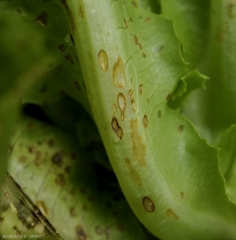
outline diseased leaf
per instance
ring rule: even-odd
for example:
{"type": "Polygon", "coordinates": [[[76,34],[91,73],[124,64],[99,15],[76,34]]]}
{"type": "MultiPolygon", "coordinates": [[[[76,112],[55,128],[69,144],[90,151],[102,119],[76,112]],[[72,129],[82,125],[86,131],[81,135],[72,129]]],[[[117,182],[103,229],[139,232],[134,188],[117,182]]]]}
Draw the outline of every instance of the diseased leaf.
{"type": "Polygon", "coordinates": [[[15,128],[11,155],[9,171],[32,201],[65,239],[95,239],[99,240],[108,239],[118,240],[129,239],[139,239],[143,240],[147,239],[145,232],[129,208],[126,201],[123,196],[118,185],[113,181],[114,175],[108,172],[103,173],[94,165],[93,158],[93,153],[80,147],[78,142],[74,136],[42,123],[29,119],[18,122],[15,128]]]}
{"type": "Polygon", "coordinates": [[[181,115],[167,106],[167,101],[177,85],[179,80],[185,73],[185,66],[179,52],[179,43],[172,28],[172,23],[140,8],[138,3],[133,1],[83,1],[67,0],[65,7],[69,9],[75,23],[74,38],[78,55],[81,60],[81,66],[93,114],[101,135],[111,163],[124,193],[131,207],[142,223],[154,234],[162,239],[224,239],[236,237],[236,223],[235,206],[230,202],[225,194],[224,184],[218,168],[218,159],[217,150],[207,144],[195,131],[192,125],[181,115]],[[78,16],[77,9],[82,13],[78,16]]]}

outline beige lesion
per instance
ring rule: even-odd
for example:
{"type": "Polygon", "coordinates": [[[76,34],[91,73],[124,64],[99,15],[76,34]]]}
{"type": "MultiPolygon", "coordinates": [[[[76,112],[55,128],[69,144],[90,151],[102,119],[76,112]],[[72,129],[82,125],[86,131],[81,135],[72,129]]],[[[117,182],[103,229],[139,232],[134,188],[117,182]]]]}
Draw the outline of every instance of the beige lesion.
{"type": "Polygon", "coordinates": [[[133,149],[134,159],[138,161],[138,163],[142,166],[146,166],[145,153],[146,155],[146,148],[142,138],[139,133],[138,130],[138,119],[136,118],[137,119],[132,119],[130,120],[131,136],[133,147],[133,149]]]}

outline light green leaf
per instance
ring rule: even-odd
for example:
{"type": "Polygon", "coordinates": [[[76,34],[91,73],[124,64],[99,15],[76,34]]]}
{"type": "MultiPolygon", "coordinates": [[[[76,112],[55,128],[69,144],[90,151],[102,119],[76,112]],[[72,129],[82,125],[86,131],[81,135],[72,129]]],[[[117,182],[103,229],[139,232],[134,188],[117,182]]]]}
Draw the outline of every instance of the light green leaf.
{"type": "Polygon", "coordinates": [[[211,2],[208,0],[161,0],[161,12],[163,16],[173,21],[174,29],[181,42],[182,46],[182,51],[184,59],[189,62],[189,67],[193,69],[197,67],[198,68],[200,67],[206,56],[208,44],[209,44],[208,40],[210,24],[210,6],[211,2]]]}
{"type": "Polygon", "coordinates": [[[236,152],[235,148],[236,138],[236,125],[232,125],[229,129],[227,129],[221,138],[219,145],[220,149],[221,147],[220,154],[220,160],[221,158],[220,164],[220,168],[225,180],[225,183],[226,191],[228,195],[230,200],[236,204],[236,152]]]}
{"type": "Polygon", "coordinates": [[[205,84],[207,79],[209,78],[201,74],[196,70],[195,70],[182,77],[181,80],[176,88],[172,94],[171,98],[169,102],[169,106],[172,108],[176,108],[180,107],[183,102],[190,93],[196,89],[201,88],[205,89],[205,84]]]}
{"type": "Polygon", "coordinates": [[[111,163],[124,193],[131,207],[142,223],[154,234],[162,239],[230,239],[236,237],[236,223],[235,206],[229,202],[225,193],[224,184],[218,168],[218,159],[217,150],[210,146],[199,137],[190,123],[181,115],[177,112],[168,108],[167,101],[177,85],[179,80],[185,73],[185,67],[179,52],[179,43],[175,35],[170,22],[142,9],[132,1],[102,1],[68,0],[63,2],[64,6],[70,10],[75,27],[74,36],[77,53],[81,62],[81,66],[93,114],[101,135],[111,163]]]}

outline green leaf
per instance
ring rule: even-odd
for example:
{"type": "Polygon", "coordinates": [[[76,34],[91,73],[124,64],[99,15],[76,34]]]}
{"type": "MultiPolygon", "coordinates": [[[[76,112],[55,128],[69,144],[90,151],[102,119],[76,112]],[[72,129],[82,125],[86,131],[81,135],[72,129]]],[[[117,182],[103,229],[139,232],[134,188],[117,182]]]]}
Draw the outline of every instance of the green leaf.
{"type": "MultiPolygon", "coordinates": [[[[73,98],[84,106],[89,113],[90,109],[84,84],[79,62],[75,51],[73,39],[66,15],[64,10],[60,4],[53,0],[46,1],[44,0],[38,0],[36,5],[30,0],[17,0],[13,1],[3,1],[3,9],[5,9],[5,19],[10,18],[14,15],[18,15],[18,18],[23,20],[37,29],[37,36],[34,35],[34,31],[19,28],[20,33],[26,37],[25,42],[39,38],[44,45],[44,51],[41,52],[42,57],[45,53],[45,50],[54,54],[57,56],[58,65],[54,70],[38,83],[33,85],[31,89],[24,95],[23,103],[32,103],[42,105],[52,104],[60,100],[65,96],[68,95],[73,98]]],[[[33,58],[32,52],[25,52],[24,59],[29,57],[33,58]]],[[[11,59],[14,59],[15,50],[14,50],[11,59]]],[[[11,49],[6,48],[8,53],[11,49]]],[[[39,50],[39,47],[34,48],[39,50]]]]}
{"type": "Polygon", "coordinates": [[[68,0],[63,2],[66,9],[71,13],[70,18],[74,23],[74,36],[77,53],[81,62],[81,66],[94,118],[98,127],[111,163],[124,193],[132,209],[143,224],[154,234],[162,239],[225,239],[236,238],[236,223],[235,206],[230,202],[225,194],[224,184],[218,168],[218,151],[202,140],[189,122],[177,112],[168,108],[167,101],[177,85],[179,80],[185,73],[185,66],[179,52],[179,43],[174,34],[172,23],[140,8],[136,1],[112,1],[106,0],[100,1],[68,0]]]}
{"type": "Polygon", "coordinates": [[[201,88],[205,89],[205,84],[207,79],[209,78],[201,74],[196,70],[195,70],[182,77],[178,85],[172,94],[169,102],[169,106],[172,108],[176,108],[180,107],[183,102],[190,93],[196,89],[201,88]]]}
{"type": "Polygon", "coordinates": [[[236,153],[235,149],[236,135],[236,125],[232,125],[229,129],[226,130],[221,138],[219,145],[219,148],[221,148],[220,153],[220,160],[221,158],[220,165],[220,169],[224,177],[225,181],[226,192],[228,195],[230,200],[236,204],[236,173],[235,175],[236,167],[236,153]]]}
{"type": "Polygon", "coordinates": [[[189,62],[190,69],[199,68],[206,57],[207,49],[209,43],[208,40],[210,24],[210,6],[211,4],[209,0],[161,0],[161,10],[163,16],[173,21],[174,29],[181,42],[182,46],[182,51],[184,59],[189,62]]]}
{"type": "MultiPolygon", "coordinates": [[[[107,238],[116,240],[117,239],[139,239],[143,240],[147,239],[145,232],[131,211],[118,186],[112,174],[105,171],[105,175],[93,162],[93,154],[89,151],[80,147],[78,142],[75,136],[31,119],[25,119],[20,121],[16,126],[12,143],[12,149],[10,160],[9,172],[20,185],[25,193],[65,239],[93,239],[102,240],[107,238]]],[[[6,230],[2,229],[2,233],[6,230]]]]}
{"type": "Polygon", "coordinates": [[[1,159],[0,170],[0,182],[6,173],[7,161],[9,154],[9,140],[11,129],[20,111],[20,107],[23,96],[33,84],[42,79],[50,70],[49,65],[57,63],[50,53],[46,53],[42,41],[41,35],[38,35],[38,31],[29,24],[13,15],[11,18],[7,18],[7,13],[0,16],[0,26],[1,30],[0,47],[1,60],[0,69],[0,148],[0,155],[1,159]],[[16,36],[12,35],[14,32],[16,36]]]}

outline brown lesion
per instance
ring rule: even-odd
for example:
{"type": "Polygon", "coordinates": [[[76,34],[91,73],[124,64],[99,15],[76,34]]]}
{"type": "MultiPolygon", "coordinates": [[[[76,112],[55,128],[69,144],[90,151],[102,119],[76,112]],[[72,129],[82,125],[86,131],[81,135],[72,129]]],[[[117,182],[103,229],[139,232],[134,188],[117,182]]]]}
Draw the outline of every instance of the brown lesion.
{"type": "Polygon", "coordinates": [[[66,0],[61,0],[61,2],[64,6],[67,13],[68,19],[73,33],[75,30],[75,26],[73,16],[71,11],[70,8],[69,8],[67,3],[66,0]]]}
{"type": "Polygon", "coordinates": [[[227,6],[227,16],[231,19],[233,19],[235,16],[235,5],[236,1],[234,0],[232,0],[227,6]]]}
{"type": "Polygon", "coordinates": [[[130,160],[126,158],[125,161],[125,165],[129,173],[131,178],[134,182],[136,184],[140,186],[142,185],[142,179],[139,173],[133,166],[130,160]]]}
{"type": "Polygon", "coordinates": [[[59,167],[62,167],[63,166],[63,162],[64,152],[60,151],[55,153],[54,153],[51,158],[52,163],[59,167]]]}
{"type": "Polygon", "coordinates": [[[151,198],[146,196],[143,198],[143,206],[147,212],[154,212],[155,210],[155,205],[151,198]]]}
{"type": "Polygon", "coordinates": [[[47,27],[48,23],[47,22],[47,17],[46,12],[45,14],[44,12],[40,14],[37,18],[38,19],[36,19],[39,24],[45,27],[47,27]]]}
{"type": "Polygon", "coordinates": [[[79,8],[78,12],[80,17],[83,18],[85,17],[83,16],[85,16],[82,8],[79,4],[79,8]]]}
{"type": "Polygon", "coordinates": [[[113,117],[111,123],[112,129],[121,140],[123,136],[123,131],[118,122],[117,118],[115,117],[113,117]]]}
{"type": "Polygon", "coordinates": [[[124,89],[126,83],[125,70],[123,61],[119,56],[118,59],[116,63],[114,64],[113,69],[113,81],[115,85],[116,86],[120,88],[123,88],[124,89]]]}
{"type": "Polygon", "coordinates": [[[167,209],[166,212],[166,213],[168,216],[177,220],[179,219],[178,215],[171,209],[167,209]]]}
{"type": "Polygon", "coordinates": [[[64,187],[66,185],[66,181],[64,175],[60,173],[60,174],[57,175],[55,180],[56,184],[57,184],[62,187],[64,187]]]}
{"type": "Polygon", "coordinates": [[[87,235],[85,231],[81,225],[77,225],[75,228],[76,236],[77,236],[77,240],[87,240],[87,235]]]}
{"type": "Polygon", "coordinates": [[[146,166],[145,153],[146,155],[146,148],[142,138],[139,133],[138,130],[138,119],[131,119],[130,122],[131,134],[131,138],[133,146],[133,149],[134,159],[138,161],[138,163],[142,166],[146,166]]]}
{"type": "Polygon", "coordinates": [[[126,99],[123,93],[119,93],[117,98],[117,102],[121,113],[120,117],[123,122],[125,115],[126,103],[126,99]]]}

